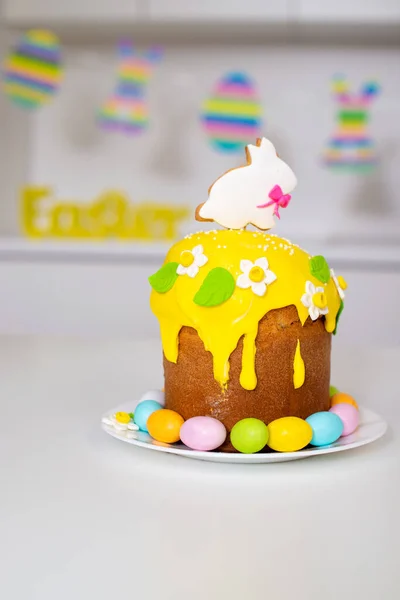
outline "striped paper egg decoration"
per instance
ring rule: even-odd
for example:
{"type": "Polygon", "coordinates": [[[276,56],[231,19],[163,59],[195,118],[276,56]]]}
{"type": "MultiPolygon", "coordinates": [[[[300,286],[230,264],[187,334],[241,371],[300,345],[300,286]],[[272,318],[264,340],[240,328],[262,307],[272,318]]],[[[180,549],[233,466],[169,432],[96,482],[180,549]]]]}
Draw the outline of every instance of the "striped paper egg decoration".
{"type": "Polygon", "coordinates": [[[3,72],[3,83],[5,93],[19,106],[30,109],[36,108],[49,100],[58,88],[62,77],[61,51],[58,38],[52,32],[45,30],[31,30],[26,33],[12,50],[5,61],[3,72]]]}
{"type": "Polygon", "coordinates": [[[233,72],[224,76],[218,81],[213,94],[204,104],[201,118],[204,129],[212,146],[222,152],[241,152],[246,144],[253,141],[260,136],[262,108],[257,96],[253,82],[247,74],[240,72],[233,72]]]}

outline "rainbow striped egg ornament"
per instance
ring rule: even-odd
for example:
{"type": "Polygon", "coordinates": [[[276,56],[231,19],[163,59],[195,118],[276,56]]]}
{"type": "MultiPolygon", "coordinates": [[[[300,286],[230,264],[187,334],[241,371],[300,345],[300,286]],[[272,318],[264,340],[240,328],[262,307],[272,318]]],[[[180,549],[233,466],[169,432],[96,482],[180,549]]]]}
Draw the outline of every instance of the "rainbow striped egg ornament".
{"type": "Polygon", "coordinates": [[[256,93],[254,83],[247,74],[240,72],[232,72],[222,77],[217,83],[212,96],[204,102],[201,118],[202,124],[212,146],[219,151],[233,153],[242,151],[246,144],[260,136],[261,125],[262,107],[256,93]]]}
{"type": "Polygon", "coordinates": [[[23,36],[15,47],[10,52],[5,61],[2,74],[4,91],[11,100],[20,106],[29,109],[36,108],[49,100],[58,88],[62,78],[63,70],[59,40],[52,32],[45,30],[30,30],[23,36]]]}

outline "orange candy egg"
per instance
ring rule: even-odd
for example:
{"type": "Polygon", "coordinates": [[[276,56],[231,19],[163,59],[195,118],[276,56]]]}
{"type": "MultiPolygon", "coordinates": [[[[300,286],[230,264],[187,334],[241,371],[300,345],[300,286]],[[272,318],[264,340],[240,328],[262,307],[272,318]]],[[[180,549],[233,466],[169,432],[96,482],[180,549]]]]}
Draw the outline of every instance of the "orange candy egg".
{"type": "Polygon", "coordinates": [[[359,410],[358,404],[352,396],[348,394],[340,392],[338,392],[331,397],[331,406],[333,406],[339,404],[349,404],[353,406],[358,410],[359,410]]]}
{"type": "Polygon", "coordinates": [[[166,443],[173,443],[180,440],[180,429],[184,422],[184,419],[177,412],[167,409],[160,409],[151,414],[147,421],[147,428],[149,433],[155,440],[166,443]]]}

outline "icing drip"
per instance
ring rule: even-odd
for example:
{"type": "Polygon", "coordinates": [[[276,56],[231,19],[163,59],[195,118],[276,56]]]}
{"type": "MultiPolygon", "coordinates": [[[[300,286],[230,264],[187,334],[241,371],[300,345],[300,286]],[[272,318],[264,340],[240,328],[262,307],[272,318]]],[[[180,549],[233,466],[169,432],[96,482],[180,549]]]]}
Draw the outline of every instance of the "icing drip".
{"type": "Polygon", "coordinates": [[[297,341],[293,367],[294,371],[293,378],[294,388],[297,389],[301,387],[304,383],[305,379],[305,367],[303,359],[301,355],[300,344],[300,340],[297,341]]]}
{"type": "MultiPolygon", "coordinates": [[[[271,310],[294,305],[303,326],[309,315],[309,308],[302,303],[307,280],[317,287],[323,287],[328,311],[324,316],[326,330],[333,333],[340,304],[340,297],[332,277],[327,283],[322,283],[310,273],[310,255],[288,241],[271,234],[240,230],[222,230],[202,232],[190,235],[173,246],[167,255],[166,263],[174,262],[180,264],[182,253],[201,245],[206,260],[193,277],[186,274],[179,275],[167,292],[160,293],[153,290],[151,297],[151,306],[160,323],[163,350],[168,361],[177,363],[179,332],[185,326],[193,328],[198,334],[206,350],[212,354],[214,377],[225,388],[229,379],[229,358],[243,337],[242,364],[240,382],[244,389],[252,390],[256,387],[257,381],[255,370],[256,337],[260,320],[271,310]],[[243,261],[254,261],[266,257],[268,264],[264,271],[270,270],[276,277],[268,280],[265,293],[259,296],[252,280],[251,286],[244,288],[236,286],[228,299],[217,305],[208,306],[196,304],[193,300],[208,274],[217,267],[221,267],[229,272],[236,283],[242,272],[243,261]]],[[[297,363],[301,359],[299,344],[297,363]]]]}
{"type": "Polygon", "coordinates": [[[256,346],[255,342],[258,330],[257,326],[255,330],[248,333],[244,336],[243,342],[242,363],[242,367],[240,377],[240,383],[243,388],[247,390],[254,390],[257,384],[257,379],[255,371],[255,362],[256,346]]]}

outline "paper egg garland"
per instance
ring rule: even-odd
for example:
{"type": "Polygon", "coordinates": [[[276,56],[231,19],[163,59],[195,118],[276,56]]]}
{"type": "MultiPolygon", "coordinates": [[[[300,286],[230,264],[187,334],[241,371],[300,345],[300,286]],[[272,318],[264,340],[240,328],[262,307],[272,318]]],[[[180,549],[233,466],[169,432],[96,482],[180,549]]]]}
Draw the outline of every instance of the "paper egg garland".
{"type": "Polygon", "coordinates": [[[204,102],[201,119],[206,134],[212,146],[219,151],[231,153],[241,152],[249,140],[253,140],[260,136],[262,108],[257,96],[254,83],[247,74],[240,72],[232,72],[224,76],[219,80],[211,97],[204,102]]]}
{"type": "Polygon", "coordinates": [[[24,108],[31,109],[36,108],[50,100],[59,87],[63,72],[61,60],[61,51],[58,38],[52,32],[45,30],[31,30],[25,34],[11,51],[4,63],[3,74],[4,90],[13,102],[24,108]]]}
{"type": "Polygon", "coordinates": [[[99,111],[98,119],[103,128],[110,130],[136,134],[141,132],[147,127],[149,118],[147,104],[145,95],[148,82],[152,74],[153,66],[162,58],[162,48],[154,46],[139,54],[130,41],[121,41],[118,47],[119,64],[117,71],[117,83],[113,93],[99,111]]]}

